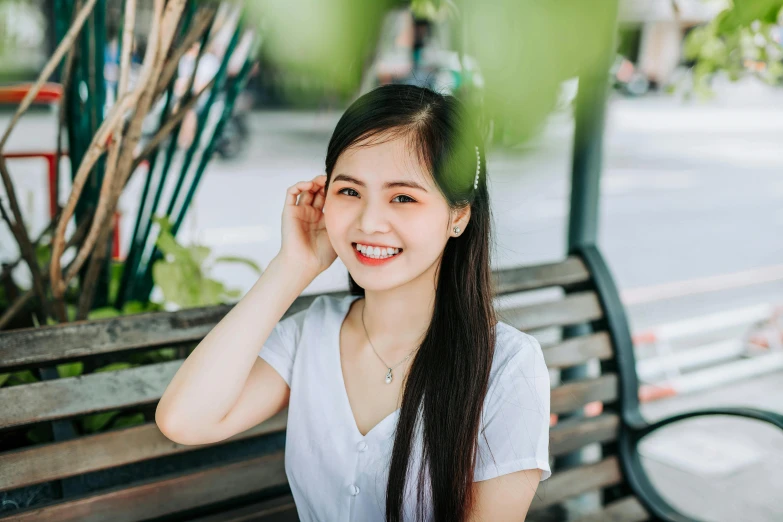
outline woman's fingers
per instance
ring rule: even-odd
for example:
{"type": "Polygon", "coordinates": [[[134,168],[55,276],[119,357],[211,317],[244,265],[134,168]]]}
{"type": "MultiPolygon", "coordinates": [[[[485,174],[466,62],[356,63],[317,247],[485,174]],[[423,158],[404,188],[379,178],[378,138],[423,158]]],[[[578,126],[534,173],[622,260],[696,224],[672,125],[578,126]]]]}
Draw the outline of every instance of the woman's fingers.
{"type": "Polygon", "coordinates": [[[314,197],[313,190],[317,190],[319,188],[314,186],[311,189],[303,191],[300,195],[298,205],[301,206],[307,206],[312,204],[314,197]]]}
{"type": "Polygon", "coordinates": [[[295,184],[287,189],[286,204],[291,205],[296,205],[297,201],[297,197],[304,192],[312,189],[313,181],[303,181],[295,184]]]}
{"type": "Polygon", "coordinates": [[[322,209],[325,190],[326,175],[319,175],[312,180],[299,182],[288,188],[286,198],[286,205],[312,205],[322,209]],[[299,199],[297,204],[297,196],[299,199]]]}
{"type": "Polygon", "coordinates": [[[324,201],[325,195],[325,191],[326,175],[319,175],[314,177],[312,181],[314,185],[312,190],[314,197],[312,203],[313,207],[319,209],[323,208],[324,201]]]}
{"type": "Polygon", "coordinates": [[[321,188],[317,193],[312,204],[313,206],[314,207],[318,209],[322,209],[324,205],[325,201],[325,189],[321,188]]]}

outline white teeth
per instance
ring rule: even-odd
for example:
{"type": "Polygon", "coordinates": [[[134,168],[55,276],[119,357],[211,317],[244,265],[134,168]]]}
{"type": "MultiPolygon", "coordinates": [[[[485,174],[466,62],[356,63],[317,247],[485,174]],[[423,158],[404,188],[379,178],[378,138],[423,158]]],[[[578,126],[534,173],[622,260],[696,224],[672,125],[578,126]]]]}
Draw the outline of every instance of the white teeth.
{"type": "Polygon", "coordinates": [[[398,254],[400,251],[400,249],[389,247],[375,247],[359,244],[357,243],[355,248],[367,257],[375,259],[383,259],[398,254]]]}

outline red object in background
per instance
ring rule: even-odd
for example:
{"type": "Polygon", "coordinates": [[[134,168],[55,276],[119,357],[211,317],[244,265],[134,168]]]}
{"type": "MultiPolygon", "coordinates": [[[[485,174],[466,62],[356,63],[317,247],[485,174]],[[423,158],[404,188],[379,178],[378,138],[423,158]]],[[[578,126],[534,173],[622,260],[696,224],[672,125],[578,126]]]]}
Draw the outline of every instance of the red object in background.
{"type": "MultiPolygon", "coordinates": [[[[49,206],[50,218],[53,218],[56,212],[57,204],[54,187],[55,188],[56,178],[55,160],[56,152],[7,152],[2,155],[7,159],[17,159],[42,158],[47,162],[49,193],[49,206]]],[[[67,152],[62,154],[67,157],[67,152]]]]}
{"type": "MultiPolygon", "coordinates": [[[[49,205],[50,219],[54,218],[57,210],[56,189],[56,151],[26,151],[24,152],[7,152],[2,155],[7,159],[17,159],[42,158],[47,162],[49,193],[49,205]]],[[[20,104],[33,85],[28,83],[8,86],[0,86],[0,104],[20,104]]],[[[63,95],[63,89],[61,84],[53,83],[45,83],[33,99],[33,103],[50,104],[59,102],[63,95]]],[[[116,210],[113,216],[113,242],[112,255],[113,259],[119,259],[119,244],[120,240],[119,227],[120,213],[116,210]]],[[[67,152],[63,151],[62,155],[67,157],[67,152]]]]}
{"type": "MultiPolygon", "coordinates": [[[[34,84],[25,83],[8,86],[0,86],[0,104],[20,104],[34,84]]],[[[34,98],[33,103],[42,103],[42,104],[59,102],[63,94],[63,89],[61,84],[53,83],[44,83],[41,88],[34,98]]]]}

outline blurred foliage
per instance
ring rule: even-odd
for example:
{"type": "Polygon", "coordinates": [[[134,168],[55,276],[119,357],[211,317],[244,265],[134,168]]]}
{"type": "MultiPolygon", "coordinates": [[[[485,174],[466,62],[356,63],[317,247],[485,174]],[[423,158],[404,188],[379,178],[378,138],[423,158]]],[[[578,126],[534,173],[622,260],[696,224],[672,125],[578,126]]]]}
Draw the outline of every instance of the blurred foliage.
{"type": "Polygon", "coordinates": [[[153,265],[153,279],[165,296],[165,301],[182,308],[216,305],[241,296],[243,291],[237,289],[227,290],[224,284],[207,276],[213,266],[219,263],[239,263],[250,267],[257,275],[261,275],[261,268],[252,260],[236,257],[219,257],[210,264],[206,264],[212,249],[202,245],[183,246],[177,243],[171,232],[171,224],[166,217],[157,217],[153,220],[160,226],[161,231],[156,244],[165,256],[153,265]]]}
{"type": "Polygon", "coordinates": [[[380,0],[369,2],[361,0],[294,0],[286,3],[273,0],[255,0],[244,4],[248,11],[247,21],[258,28],[263,40],[261,52],[269,62],[282,68],[291,75],[301,74],[322,85],[329,91],[344,97],[351,96],[359,84],[363,70],[365,55],[364,51],[372,48],[384,12],[391,6],[398,3],[390,0],[380,0]]]}
{"type": "Polygon", "coordinates": [[[712,95],[710,83],[716,73],[725,72],[731,80],[736,80],[747,74],[752,74],[771,84],[778,83],[783,79],[783,48],[780,41],[775,41],[773,31],[780,31],[779,24],[783,23],[783,0],[747,0],[733,3],[707,24],[693,29],[686,38],[684,52],[686,59],[695,61],[693,72],[693,89],[699,96],[708,97],[712,95]]]}
{"type": "MultiPolygon", "coordinates": [[[[363,74],[373,57],[384,14],[390,9],[404,5],[410,6],[416,15],[428,18],[444,18],[453,36],[454,50],[475,59],[485,80],[480,93],[457,93],[469,100],[477,100],[478,119],[495,130],[496,140],[512,145],[523,141],[538,129],[557,102],[562,81],[584,74],[607,82],[616,28],[617,3],[613,1],[595,3],[582,0],[559,0],[555,2],[504,0],[473,2],[466,0],[415,0],[407,2],[384,0],[369,2],[362,0],[294,0],[287,2],[259,0],[247,4],[250,11],[248,21],[256,24],[263,38],[262,51],[265,63],[309,81],[347,101],[356,96],[363,74]]],[[[297,95],[289,91],[289,99],[297,95]]]]}
{"type": "Polygon", "coordinates": [[[44,8],[46,0],[0,0],[0,83],[26,81],[33,79],[45,62],[47,50],[46,45],[46,20],[44,8]]]}

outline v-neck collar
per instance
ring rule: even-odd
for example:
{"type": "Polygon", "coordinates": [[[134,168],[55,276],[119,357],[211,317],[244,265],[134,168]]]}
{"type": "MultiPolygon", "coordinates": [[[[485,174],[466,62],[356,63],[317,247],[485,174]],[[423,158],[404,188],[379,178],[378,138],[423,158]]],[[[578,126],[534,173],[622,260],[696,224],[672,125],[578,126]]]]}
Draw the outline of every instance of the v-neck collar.
{"type": "Polygon", "coordinates": [[[352,303],[363,296],[349,295],[343,298],[340,304],[336,331],[333,335],[334,342],[333,344],[335,356],[331,359],[336,363],[336,372],[338,376],[338,385],[343,404],[343,410],[351,427],[351,429],[357,440],[371,437],[381,431],[385,431],[388,427],[393,426],[392,421],[397,418],[400,412],[400,407],[388,415],[369,430],[366,435],[362,435],[359,429],[351,407],[346,388],[342,369],[340,349],[340,336],[342,326],[350,310],[352,303]]]}

